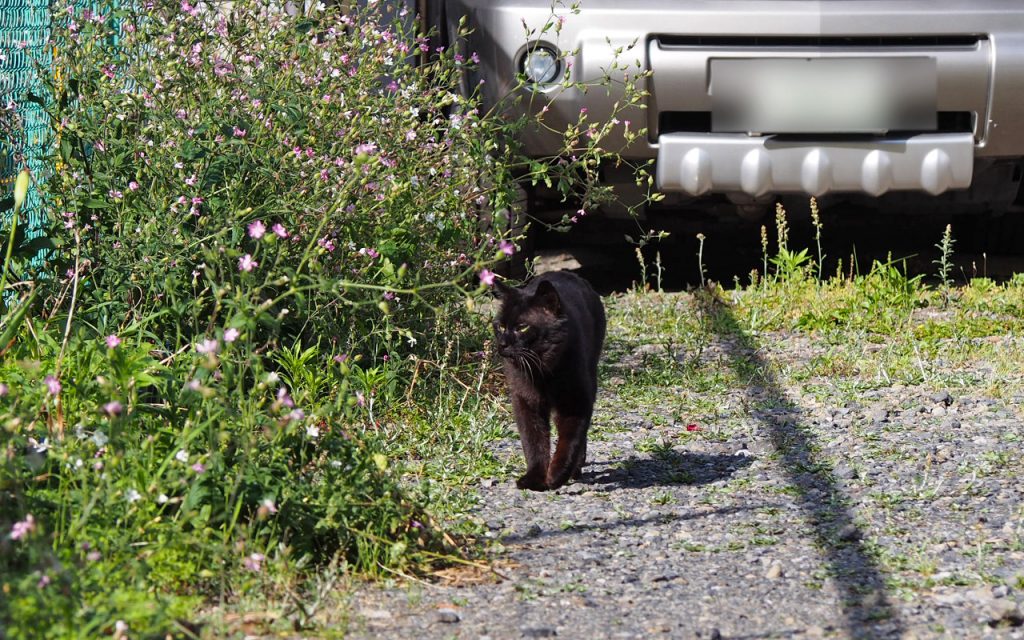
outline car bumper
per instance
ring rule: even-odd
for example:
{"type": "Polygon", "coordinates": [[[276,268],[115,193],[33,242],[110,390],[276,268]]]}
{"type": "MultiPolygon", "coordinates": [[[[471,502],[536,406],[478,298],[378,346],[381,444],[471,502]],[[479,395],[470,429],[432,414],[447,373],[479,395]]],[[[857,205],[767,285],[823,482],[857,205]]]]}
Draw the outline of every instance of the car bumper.
{"type": "Polygon", "coordinates": [[[561,29],[540,32],[552,16],[549,0],[449,0],[449,16],[466,14],[475,30],[469,45],[480,54],[486,106],[496,104],[511,90],[522,92],[519,109],[544,118],[544,126],[530,129],[522,140],[529,154],[540,157],[564,153],[563,132],[585,108],[589,121],[610,117],[626,97],[621,85],[640,70],[652,73],[641,81],[647,96],[641,105],[617,115],[623,127],[603,144],[633,159],[656,159],[659,189],[697,193],[737,191],[745,193],[854,191],[875,194],[889,190],[920,189],[933,193],[969,186],[974,161],[1024,157],[1024,6],[1010,0],[992,0],[938,7],[930,0],[883,2],[876,0],[723,0],[719,2],[652,0],[624,4],[607,0],[587,0],[578,14],[563,11],[561,29]],[[710,125],[714,104],[712,68],[714,60],[761,58],[867,58],[878,60],[924,57],[934,61],[934,112],[940,116],[933,131],[886,132],[854,140],[820,133],[797,138],[715,131],[710,125]],[[611,84],[585,91],[576,88],[516,89],[517,63],[528,44],[543,41],[566,53],[571,80],[588,82],[611,76],[611,84]],[[626,120],[632,128],[646,127],[647,135],[626,143],[626,120]]]}

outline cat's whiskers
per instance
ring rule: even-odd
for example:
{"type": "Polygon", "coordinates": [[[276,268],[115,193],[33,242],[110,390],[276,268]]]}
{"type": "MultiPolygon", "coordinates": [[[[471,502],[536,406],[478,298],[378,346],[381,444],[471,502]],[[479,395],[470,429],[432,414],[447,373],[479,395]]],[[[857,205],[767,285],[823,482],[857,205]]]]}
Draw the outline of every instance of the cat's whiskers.
{"type": "Polygon", "coordinates": [[[532,384],[535,382],[533,368],[531,367],[525,351],[517,351],[516,355],[516,359],[518,367],[527,374],[532,384]]]}
{"type": "Polygon", "coordinates": [[[536,365],[537,372],[543,374],[547,374],[548,372],[541,356],[534,351],[530,350],[524,350],[524,354],[531,363],[536,365]]]}

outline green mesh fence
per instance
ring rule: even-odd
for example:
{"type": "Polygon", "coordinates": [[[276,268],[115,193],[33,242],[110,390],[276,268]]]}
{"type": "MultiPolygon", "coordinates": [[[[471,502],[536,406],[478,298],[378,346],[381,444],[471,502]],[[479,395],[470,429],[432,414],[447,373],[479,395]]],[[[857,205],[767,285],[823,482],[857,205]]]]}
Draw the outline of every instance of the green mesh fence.
{"type": "MultiPolygon", "coordinates": [[[[0,109],[17,110],[19,129],[0,143],[0,198],[10,194],[16,174],[24,166],[28,167],[36,181],[44,179],[48,173],[42,162],[45,148],[49,140],[49,128],[42,106],[27,99],[29,94],[43,95],[35,64],[40,61],[44,69],[49,68],[49,52],[47,46],[50,23],[50,14],[47,0],[0,0],[0,109]]],[[[30,237],[42,226],[44,214],[37,189],[30,189],[20,224],[25,225],[30,237]]],[[[5,210],[1,215],[6,229],[10,212],[5,210]]]]}

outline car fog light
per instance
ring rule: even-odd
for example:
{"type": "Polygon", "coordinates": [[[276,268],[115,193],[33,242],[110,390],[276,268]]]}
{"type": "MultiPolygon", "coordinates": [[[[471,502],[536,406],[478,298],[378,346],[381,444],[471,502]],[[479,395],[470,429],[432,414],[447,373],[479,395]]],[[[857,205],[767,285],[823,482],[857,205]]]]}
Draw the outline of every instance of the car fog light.
{"type": "Polygon", "coordinates": [[[536,84],[544,84],[551,83],[558,75],[560,67],[559,59],[555,51],[543,46],[538,46],[524,54],[521,64],[522,71],[529,82],[536,84]]]}

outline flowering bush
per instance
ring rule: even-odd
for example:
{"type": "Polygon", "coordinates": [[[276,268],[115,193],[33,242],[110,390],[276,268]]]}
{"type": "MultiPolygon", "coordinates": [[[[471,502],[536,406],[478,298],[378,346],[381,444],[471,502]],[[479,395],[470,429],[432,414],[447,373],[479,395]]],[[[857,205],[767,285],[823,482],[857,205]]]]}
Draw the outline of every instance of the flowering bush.
{"type": "MultiPolygon", "coordinates": [[[[367,572],[422,561],[440,546],[429,517],[393,476],[394,462],[374,431],[375,413],[393,411],[414,377],[409,357],[455,358],[449,346],[461,340],[479,349],[479,334],[465,313],[467,297],[491,284],[496,263],[516,250],[506,228],[479,224],[479,211],[505,208],[516,196],[514,134],[524,123],[478,112],[474,97],[458,90],[470,58],[428,47],[428,40],[403,30],[402,21],[382,21],[374,7],[353,14],[320,8],[292,17],[259,0],[237,0],[228,7],[185,1],[128,8],[56,9],[50,115],[54,126],[53,173],[43,184],[58,252],[49,256],[47,276],[16,285],[24,294],[18,322],[6,321],[0,379],[0,587],[0,614],[11,638],[25,637],[44,624],[57,636],[167,632],[208,594],[237,595],[277,572],[336,562],[367,572]]],[[[560,163],[566,193],[582,194],[571,176],[593,174],[601,140],[594,136],[573,162],[560,163]]]]}

